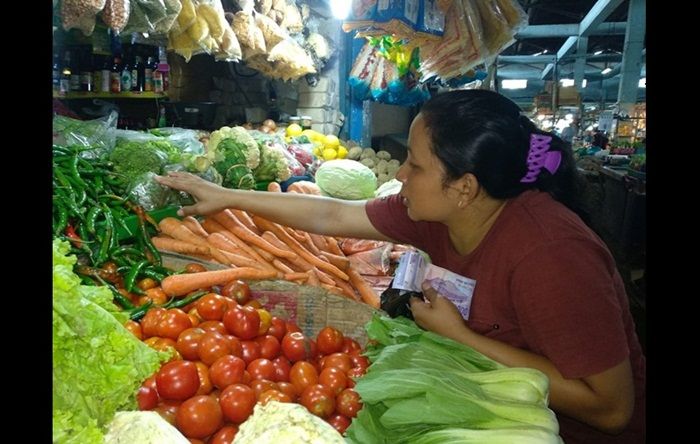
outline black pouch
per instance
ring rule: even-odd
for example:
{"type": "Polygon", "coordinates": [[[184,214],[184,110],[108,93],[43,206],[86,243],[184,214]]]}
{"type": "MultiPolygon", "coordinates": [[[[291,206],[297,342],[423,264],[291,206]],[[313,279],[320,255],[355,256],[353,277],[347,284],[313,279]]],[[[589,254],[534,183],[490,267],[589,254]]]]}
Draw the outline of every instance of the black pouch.
{"type": "Polygon", "coordinates": [[[411,311],[409,301],[411,297],[418,297],[423,299],[423,295],[421,292],[417,292],[392,288],[393,280],[392,280],[388,287],[380,296],[380,308],[386,312],[390,317],[394,318],[399,316],[403,316],[412,320],[414,319],[411,311]]]}

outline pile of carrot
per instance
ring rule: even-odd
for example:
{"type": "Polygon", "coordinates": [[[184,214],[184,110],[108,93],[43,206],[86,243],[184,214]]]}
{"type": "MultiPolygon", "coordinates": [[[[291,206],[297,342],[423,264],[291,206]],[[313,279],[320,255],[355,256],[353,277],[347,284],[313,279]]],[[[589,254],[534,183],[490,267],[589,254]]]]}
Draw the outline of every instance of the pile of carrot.
{"type": "Polygon", "coordinates": [[[180,295],[201,287],[223,284],[234,279],[254,280],[265,279],[282,279],[301,284],[323,287],[330,292],[369,304],[375,308],[379,308],[379,296],[352,266],[334,238],[292,229],[238,209],[227,209],[199,221],[190,215],[181,220],[170,217],[159,222],[160,234],[151,240],[159,250],[179,253],[231,266],[234,270],[222,270],[230,273],[204,272],[195,275],[204,275],[195,282],[189,282],[190,275],[171,276],[184,279],[184,283],[177,281],[163,282],[163,290],[170,295],[180,295]],[[165,288],[174,283],[174,288],[165,288]]]}

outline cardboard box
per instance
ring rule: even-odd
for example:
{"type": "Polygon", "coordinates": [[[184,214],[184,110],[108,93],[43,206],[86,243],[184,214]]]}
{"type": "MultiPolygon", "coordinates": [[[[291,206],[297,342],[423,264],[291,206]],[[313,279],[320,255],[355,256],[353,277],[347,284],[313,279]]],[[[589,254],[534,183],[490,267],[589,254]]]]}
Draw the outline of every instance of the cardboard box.
{"type": "Polygon", "coordinates": [[[332,92],[303,92],[299,93],[298,104],[299,108],[338,108],[338,100],[336,94],[332,92]]]}

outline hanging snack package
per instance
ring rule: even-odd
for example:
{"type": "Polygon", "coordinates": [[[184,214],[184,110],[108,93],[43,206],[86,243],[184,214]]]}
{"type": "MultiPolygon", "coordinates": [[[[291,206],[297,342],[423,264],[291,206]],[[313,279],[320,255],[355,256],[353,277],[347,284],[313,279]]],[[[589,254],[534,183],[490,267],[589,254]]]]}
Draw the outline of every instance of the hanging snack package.
{"type": "Polygon", "coordinates": [[[102,19],[107,26],[117,35],[121,32],[128,23],[130,12],[130,0],[107,0],[101,14],[102,19]]]}
{"type": "Polygon", "coordinates": [[[181,9],[169,31],[171,35],[178,35],[185,32],[189,27],[193,25],[196,20],[196,11],[194,3],[190,0],[181,0],[181,9]]]}
{"type": "Polygon", "coordinates": [[[391,1],[382,1],[378,2],[376,15],[374,21],[374,26],[383,29],[386,34],[391,34],[398,38],[412,38],[418,26],[418,19],[421,0],[393,0],[391,1]]]}
{"type": "Polygon", "coordinates": [[[377,0],[353,0],[348,18],[343,22],[342,26],[343,32],[348,32],[359,29],[366,30],[372,27],[377,11],[377,0]]]}
{"type": "Polygon", "coordinates": [[[269,62],[276,62],[275,67],[279,72],[272,78],[278,78],[286,81],[291,80],[295,80],[304,75],[317,73],[312,59],[300,45],[290,38],[288,38],[275,45],[270,51],[267,58],[269,62]]]}
{"type": "Polygon", "coordinates": [[[166,17],[167,11],[164,0],[130,0],[130,17],[126,26],[123,31],[125,33],[154,33],[156,30],[156,23],[166,17]]]}
{"type": "Polygon", "coordinates": [[[377,48],[373,46],[368,42],[362,47],[355,60],[351,69],[348,80],[351,87],[353,97],[358,100],[364,100],[371,97],[370,92],[370,83],[374,75],[374,72],[377,66],[379,56],[377,48]]]}
{"type": "Polygon", "coordinates": [[[304,27],[304,22],[302,19],[301,13],[297,5],[292,2],[288,2],[286,8],[283,19],[279,26],[283,29],[286,29],[288,33],[293,34],[299,33],[303,31],[304,27]]]}
{"type": "Polygon", "coordinates": [[[242,48],[243,60],[246,60],[254,56],[267,53],[267,48],[265,44],[265,40],[262,32],[256,24],[255,20],[252,15],[239,11],[234,16],[232,26],[231,26],[242,48]]]}
{"type": "Polygon", "coordinates": [[[165,34],[170,31],[170,30],[176,22],[176,20],[182,8],[182,4],[180,0],[164,0],[164,4],[166,8],[165,16],[155,24],[155,33],[160,34],[165,34]]]}
{"type": "Polygon", "coordinates": [[[266,47],[268,48],[272,48],[280,42],[289,37],[287,33],[272,19],[262,14],[255,14],[255,23],[261,31],[264,38],[266,47]]]}
{"type": "Polygon", "coordinates": [[[503,49],[514,42],[514,33],[503,15],[497,5],[493,0],[474,0],[475,6],[481,21],[481,26],[483,33],[483,42],[487,55],[493,57],[497,55],[503,49]]]}
{"type": "Polygon", "coordinates": [[[63,28],[66,31],[72,28],[76,28],[82,31],[84,35],[88,36],[92,34],[95,26],[96,16],[105,6],[105,0],[62,0],[60,10],[63,28]]]}
{"type": "Polygon", "coordinates": [[[416,38],[423,39],[428,39],[439,40],[444,35],[445,19],[445,15],[438,5],[437,0],[421,0],[418,18],[416,38]]]}

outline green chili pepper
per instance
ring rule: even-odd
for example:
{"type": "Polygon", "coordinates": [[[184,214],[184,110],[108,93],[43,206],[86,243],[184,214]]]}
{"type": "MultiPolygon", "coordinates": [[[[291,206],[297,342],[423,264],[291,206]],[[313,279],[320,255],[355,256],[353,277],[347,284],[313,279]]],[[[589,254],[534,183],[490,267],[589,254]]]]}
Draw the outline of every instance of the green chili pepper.
{"type": "Polygon", "coordinates": [[[113,298],[123,309],[128,310],[133,310],[136,308],[131,301],[117,290],[116,288],[107,282],[98,275],[94,276],[105,286],[112,292],[113,298]]]}
{"type": "Polygon", "coordinates": [[[207,291],[199,291],[181,299],[173,299],[167,303],[163,305],[163,308],[169,309],[174,308],[179,308],[184,307],[196,301],[208,293],[207,291]]]}
{"type": "Polygon", "coordinates": [[[145,260],[143,260],[132,266],[125,278],[124,283],[124,287],[127,291],[132,292],[136,279],[141,271],[149,262],[145,260]]]}
{"type": "Polygon", "coordinates": [[[54,235],[56,236],[63,232],[67,225],[68,221],[68,212],[66,208],[62,205],[57,205],[58,216],[58,220],[54,229],[54,235]]]}
{"type": "Polygon", "coordinates": [[[102,209],[98,206],[93,206],[88,212],[86,218],[86,228],[88,232],[94,235],[95,233],[95,225],[96,221],[99,216],[102,209]]]}
{"type": "Polygon", "coordinates": [[[81,159],[78,155],[75,155],[70,165],[70,170],[72,177],[78,184],[84,188],[87,188],[88,185],[85,182],[81,177],[79,172],[78,165],[81,159]]]}
{"type": "Polygon", "coordinates": [[[114,225],[114,219],[112,215],[111,210],[105,205],[103,205],[103,210],[105,217],[105,222],[107,226],[111,227],[111,233],[109,245],[109,250],[110,250],[118,246],[116,231],[114,225]]]}
{"type": "Polygon", "coordinates": [[[137,249],[133,247],[126,245],[128,246],[120,246],[111,250],[110,251],[110,256],[113,258],[125,255],[126,254],[131,255],[135,255],[139,256],[143,258],[143,253],[137,249]]]}
{"type": "Polygon", "coordinates": [[[106,261],[108,252],[110,248],[111,240],[113,233],[113,226],[107,222],[103,235],[101,237],[97,236],[101,239],[100,245],[95,262],[95,265],[99,265],[106,261]]]}
{"type": "Polygon", "coordinates": [[[168,276],[160,273],[159,273],[151,268],[147,268],[143,270],[142,271],[142,275],[148,277],[157,281],[158,282],[160,282],[168,276]]]}
{"type": "Polygon", "coordinates": [[[130,319],[136,321],[142,318],[153,305],[153,301],[148,301],[147,303],[131,311],[130,315],[130,319]]]}

